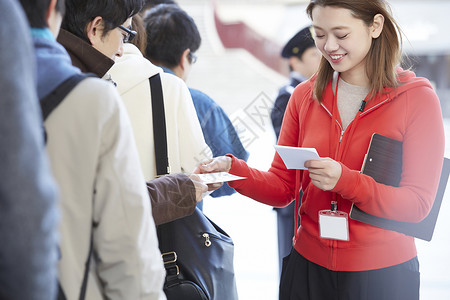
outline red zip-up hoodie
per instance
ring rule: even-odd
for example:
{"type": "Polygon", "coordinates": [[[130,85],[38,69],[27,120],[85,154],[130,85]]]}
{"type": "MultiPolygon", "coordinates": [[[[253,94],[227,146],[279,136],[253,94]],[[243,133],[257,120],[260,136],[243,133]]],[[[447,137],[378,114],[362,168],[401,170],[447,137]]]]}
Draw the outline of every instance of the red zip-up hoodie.
{"type": "Polygon", "coordinates": [[[359,111],[353,120],[343,132],[331,82],[327,86],[321,105],[311,97],[315,78],[300,84],[295,90],[289,102],[285,115],[278,144],[287,146],[310,147],[316,148],[321,157],[330,157],[342,164],[342,175],[332,191],[322,191],[311,183],[308,171],[288,170],[277,153],[267,173],[248,167],[245,162],[233,157],[230,173],[249,178],[230,183],[238,192],[266,204],[273,206],[285,206],[294,200],[300,189],[304,191],[300,209],[301,223],[294,238],[294,248],[307,259],[331,270],[344,271],[360,271],[382,268],[402,263],[411,259],[417,255],[413,237],[369,225],[349,218],[349,242],[319,238],[318,211],[330,208],[331,200],[337,200],[340,210],[349,213],[353,202],[365,212],[378,216],[400,221],[417,222],[426,217],[430,210],[437,190],[444,154],[444,132],[439,100],[427,79],[416,77],[413,72],[401,70],[399,77],[402,83],[399,87],[387,89],[367,102],[363,111],[359,111]],[[370,176],[359,173],[373,133],[377,133],[403,142],[402,176],[399,188],[376,183],[370,176]]]}

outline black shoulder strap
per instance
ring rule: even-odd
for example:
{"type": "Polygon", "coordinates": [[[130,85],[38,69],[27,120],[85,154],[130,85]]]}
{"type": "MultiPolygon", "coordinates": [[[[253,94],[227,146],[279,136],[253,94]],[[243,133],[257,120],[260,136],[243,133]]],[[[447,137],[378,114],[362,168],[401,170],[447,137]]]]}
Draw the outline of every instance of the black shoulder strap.
{"type": "Polygon", "coordinates": [[[78,73],[70,77],[53,90],[50,94],[40,100],[40,103],[42,112],[43,120],[45,120],[51,113],[64,99],[75,86],[82,80],[87,77],[92,77],[91,74],[78,73]]]}
{"type": "Polygon", "coordinates": [[[165,115],[163,98],[162,87],[160,76],[159,73],[149,78],[152,101],[153,129],[155,149],[156,167],[158,176],[167,174],[169,173],[168,154],[167,144],[166,127],[165,115]]]}
{"type": "Polygon", "coordinates": [[[91,233],[90,243],[88,255],[85,265],[85,271],[83,277],[82,285],[80,291],[79,300],[84,300],[86,296],[87,287],[89,271],[90,267],[90,263],[91,257],[93,254],[93,233],[91,233]]]}

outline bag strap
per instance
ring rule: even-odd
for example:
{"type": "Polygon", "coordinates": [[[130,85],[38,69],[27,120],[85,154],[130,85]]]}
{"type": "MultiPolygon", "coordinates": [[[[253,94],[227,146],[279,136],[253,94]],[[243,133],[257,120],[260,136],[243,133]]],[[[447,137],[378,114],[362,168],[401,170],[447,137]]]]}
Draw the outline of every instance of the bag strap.
{"type": "MultiPolygon", "coordinates": [[[[168,158],[166,126],[164,106],[161,79],[159,73],[149,78],[152,103],[153,129],[157,176],[162,176],[170,173],[169,170],[168,158]]],[[[179,268],[177,264],[177,253],[174,251],[171,230],[172,232],[172,222],[157,226],[157,232],[159,240],[159,246],[162,254],[161,254],[166,272],[164,288],[180,282],[179,273],[179,268]]]]}
{"type": "Polygon", "coordinates": [[[178,257],[176,252],[173,246],[173,233],[172,222],[164,224],[157,226],[157,232],[159,241],[159,245],[164,266],[166,273],[164,288],[180,282],[181,280],[179,276],[180,272],[179,266],[177,264],[178,257]]]}
{"type": "Polygon", "coordinates": [[[91,232],[90,244],[89,248],[88,255],[85,265],[85,269],[83,277],[83,279],[80,291],[79,300],[84,300],[86,296],[87,287],[89,270],[90,268],[90,261],[93,254],[93,235],[91,232]]]}
{"type": "Polygon", "coordinates": [[[40,103],[42,115],[44,122],[47,118],[53,111],[66,97],[70,92],[79,82],[88,77],[92,77],[93,74],[76,73],[78,74],[73,75],[66,80],[54,89],[51,93],[44,97],[40,99],[40,103]]]}
{"type": "MultiPolygon", "coordinates": [[[[157,225],[157,233],[159,244],[160,251],[161,251],[164,264],[166,270],[172,268],[176,263],[177,259],[177,255],[174,248],[173,236],[174,228],[174,221],[168,223],[157,225]],[[175,264],[171,265],[172,261],[175,264]]],[[[166,277],[170,277],[168,272],[166,277]]]]}
{"type": "Polygon", "coordinates": [[[161,79],[159,73],[149,78],[152,101],[153,133],[155,152],[156,164],[157,176],[169,174],[168,152],[167,145],[166,123],[165,116],[163,97],[161,79]]]}

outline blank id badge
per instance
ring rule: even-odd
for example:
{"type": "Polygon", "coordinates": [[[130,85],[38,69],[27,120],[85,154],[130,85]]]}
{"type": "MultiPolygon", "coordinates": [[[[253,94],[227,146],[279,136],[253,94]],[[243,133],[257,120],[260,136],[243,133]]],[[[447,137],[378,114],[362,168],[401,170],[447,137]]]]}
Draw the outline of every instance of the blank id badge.
{"type": "Polygon", "coordinates": [[[348,218],[348,214],[344,212],[336,210],[319,210],[319,220],[320,234],[321,238],[328,239],[338,240],[349,241],[349,233],[348,218]]]}

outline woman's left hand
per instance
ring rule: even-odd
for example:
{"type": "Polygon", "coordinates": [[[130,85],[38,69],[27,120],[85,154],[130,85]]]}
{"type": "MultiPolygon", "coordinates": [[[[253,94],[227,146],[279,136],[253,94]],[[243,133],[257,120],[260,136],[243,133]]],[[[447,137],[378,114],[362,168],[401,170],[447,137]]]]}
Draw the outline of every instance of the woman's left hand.
{"type": "Polygon", "coordinates": [[[304,163],[308,169],[310,178],[312,183],[317,187],[325,191],[332,190],[336,185],[342,173],[342,169],[341,164],[336,161],[330,158],[323,158],[319,160],[310,160],[304,163]]]}

